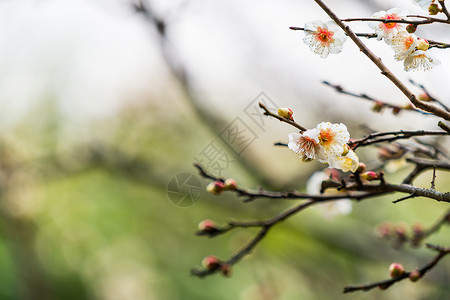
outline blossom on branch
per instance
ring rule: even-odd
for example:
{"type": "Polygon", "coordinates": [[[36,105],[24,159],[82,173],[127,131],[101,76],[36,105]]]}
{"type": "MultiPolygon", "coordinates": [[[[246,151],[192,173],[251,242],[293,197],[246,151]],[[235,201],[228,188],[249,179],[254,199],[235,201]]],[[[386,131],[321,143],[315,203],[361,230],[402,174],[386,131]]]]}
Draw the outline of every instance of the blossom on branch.
{"type": "Polygon", "coordinates": [[[329,53],[336,54],[340,53],[343,49],[343,45],[347,38],[344,32],[334,21],[330,21],[326,23],[317,20],[315,21],[305,23],[305,36],[303,40],[310,48],[310,50],[317,54],[319,54],[321,58],[326,58],[329,53]]]}
{"type": "Polygon", "coordinates": [[[303,161],[307,161],[311,160],[316,159],[316,155],[319,150],[319,144],[318,135],[319,133],[317,129],[310,129],[312,130],[307,130],[300,134],[298,133],[293,133],[289,134],[289,140],[288,147],[293,151],[298,154],[303,161]]]}
{"type": "Polygon", "coordinates": [[[435,58],[430,55],[425,51],[420,50],[416,50],[406,57],[404,61],[404,67],[405,71],[428,70],[441,63],[438,59],[435,58]]]}
{"type": "Polygon", "coordinates": [[[359,159],[355,152],[353,150],[349,150],[349,151],[344,157],[344,155],[337,157],[330,161],[330,168],[334,168],[342,170],[343,172],[347,172],[349,171],[353,172],[353,173],[357,171],[359,166],[359,159]]]}
{"type": "Polygon", "coordinates": [[[329,122],[322,122],[316,127],[319,132],[318,138],[320,146],[321,146],[319,154],[319,161],[324,163],[326,162],[330,162],[334,159],[342,155],[344,151],[344,145],[350,140],[350,135],[345,125],[341,123],[339,124],[333,124],[329,122]]]}
{"type": "MultiPolygon", "coordinates": [[[[398,23],[369,22],[368,25],[374,30],[377,35],[379,40],[383,39],[386,43],[390,45],[393,39],[399,32],[406,31],[406,24],[398,23]]],[[[394,20],[400,20],[402,19],[407,20],[406,16],[409,13],[405,10],[398,8],[393,8],[387,11],[380,11],[374,14],[373,18],[379,19],[394,20]]]]}
{"type": "Polygon", "coordinates": [[[397,60],[402,60],[404,59],[415,50],[416,46],[418,42],[417,36],[414,34],[407,33],[406,31],[402,31],[392,38],[391,44],[392,48],[394,51],[394,58],[397,60]]]}

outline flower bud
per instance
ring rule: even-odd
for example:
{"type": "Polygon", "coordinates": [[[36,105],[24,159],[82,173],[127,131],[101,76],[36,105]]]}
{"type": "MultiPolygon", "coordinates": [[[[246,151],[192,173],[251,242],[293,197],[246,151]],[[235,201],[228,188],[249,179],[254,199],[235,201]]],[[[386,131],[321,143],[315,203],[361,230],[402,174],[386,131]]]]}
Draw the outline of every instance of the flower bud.
{"type": "Polygon", "coordinates": [[[357,170],[360,174],[361,173],[365,172],[366,168],[366,164],[362,162],[360,162],[357,170]]]}
{"type": "Polygon", "coordinates": [[[406,104],[401,108],[407,110],[411,110],[415,109],[415,106],[411,103],[407,103],[409,104],[406,104]]]}
{"type": "Polygon", "coordinates": [[[209,193],[217,195],[221,193],[224,189],[224,183],[220,181],[214,181],[207,185],[206,189],[209,193]]]}
{"type": "Polygon", "coordinates": [[[417,47],[418,51],[419,50],[425,51],[428,50],[429,46],[429,44],[427,40],[423,39],[419,39],[416,47],[417,47]]]}
{"type": "Polygon", "coordinates": [[[404,268],[401,264],[397,263],[393,263],[389,266],[389,270],[390,276],[391,278],[395,278],[399,277],[405,273],[405,269],[404,268]]]}
{"type": "Polygon", "coordinates": [[[413,33],[417,30],[417,25],[415,24],[409,24],[408,26],[407,24],[406,30],[407,32],[412,34],[413,33]]]}
{"type": "Polygon", "coordinates": [[[384,103],[379,101],[375,101],[374,105],[372,107],[372,111],[379,113],[384,107],[384,103]]]}
{"type": "Polygon", "coordinates": [[[376,234],[383,238],[387,238],[391,236],[394,231],[394,226],[391,222],[387,222],[387,221],[378,225],[376,229],[376,234]]]}
{"type": "Polygon", "coordinates": [[[199,231],[205,232],[209,232],[217,230],[217,226],[216,223],[208,219],[201,221],[198,225],[198,226],[199,231]]]}
{"type": "Polygon", "coordinates": [[[343,151],[341,155],[344,156],[345,156],[349,153],[350,147],[346,144],[344,144],[343,147],[343,151]]]}
{"type": "Polygon", "coordinates": [[[431,101],[434,99],[430,99],[432,98],[426,93],[421,93],[423,94],[419,94],[417,98],[422,101],[429,102],[427,101],[431,101]]]}
{"type": "Polygon", "coordinates": [[[369,171],[365,172],[360,176],[364,179],[368,181],[372,181],[378,179],[379,177],[377,173],[373,171],[369,171]]]}
{"type": "Polygon", "coordinates": [[[224,189],[227,190],[235,190],[237,188],[237,184],[235,180],[233,179],[227,179],[224,184],[224,189]]]}
{"type": "Polygon", "coordinates": [[[392,112],[394,115],[398,115],[400,113],[401,109],[400,107],[396,106],[394,108],[393,106],[392,112]]]}
{"type": "Polygon", "coordinates": [[[291,109],[287,108],[279,108],[277,111],[279,116],[284,118],[292,120],[293,118],[292,119],[293,111],[291,109]]]}
{"type": "Polygon", "coordinates": [[[421,275],[419,271],[418,270],[414,270],[410,272],[409,279],[413,282],[414,282],[418,281],[421,277],[421,275]]]}
{"type": "Polygon", "coordinates": [[[202,265],[205,269],[210,270],[214,270],[220,267],[222,263],[221,263],[220,259],[213,255],[209,255],[202,260],[202,265]]]}
{"type": "Polygon", "coordinates": [[[414,235],[422,235],[424,232],[424,228],[422,224],[418,222],[414,224],[413,224],[412,228],[414,235]]]}
{"type": "Polygon", "coordinates": [[[437,15],[440,11],[441,13],[441,9],[438,6],[437,4],[431,4],[428,9],[430,15],[437,15]]]}

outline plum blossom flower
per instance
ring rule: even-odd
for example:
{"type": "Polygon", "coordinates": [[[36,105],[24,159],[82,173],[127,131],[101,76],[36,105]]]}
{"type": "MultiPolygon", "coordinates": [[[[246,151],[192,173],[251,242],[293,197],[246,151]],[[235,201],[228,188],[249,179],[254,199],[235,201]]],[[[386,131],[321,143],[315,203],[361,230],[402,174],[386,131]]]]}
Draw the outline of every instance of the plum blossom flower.
{"type": "Polygon", "coordinates": [[[330,21],[325,23],[321,21],[314,21],[305,23],[305,36],[303,40],[310,48],[310,50],[317,54],[319,54],[321,58],[326,58],[329,53],[336,54],[340,53],[342,51],[343,45],[347,38],[344,32],[334,21],[330,21]]]}
{"type": "Polygon", "coordinates": [[[305,131],[301,133],[293,133],[289,134],[289,140],[288,147],[293,151],[298,154],[303,161],[307,161],[311,160],[316,159],[316,156],[319,149],[319,144],[318,135],[319,133],[317,129],[311,129],[305,131]]]}
{"type": "Polygon", "coordinates": [[[342,170],[343,172],[347,172],[350,171],[354,173],[358,169],[359,165],[359,159],[355,152],[353,150],[349,150],[347,154],[344,156],[340,156],[333,159],[330,163],[330,168],[334,168],[342,170]]]}
{"type": "MultiPolygon", "coordinates": [[[[406,24],[400,23],[394,23],[372,22],[367,23],[376,33],[378,37],[378,40],[383,39],[386,43],[390,45],[393,37],[397,35],[400,31],[406,31],[406,24]]],[[[408,13],[407,11],[399,8],[393,8],[387,11],[380,11],[374,14],[373,18],[379,19],[396,20],[407,19],[406,17],[408,13]]]]}
{"type": "Polygon", "coordinates": [[[402,31],[392,38],[391,45],[391,46],[394,51],[394,58],[399,61],[404,59],[415,50],[416,47],[418,42],[417,36],[414,34],[407,33],[406,31],[402,31]]]}
{"type": "Polygon", "coordinates": [[[427,51],[417,50],[407,56],[404,61],[404,67],[405,71],[418,70],[429,70],[435,66],[440,64],[441,62],[437,59],[429,55],[427,51]]]}
{"type": "Polygon", "coordinates": [[[413,0],[413,3],[418,5],[423,9],[428,11],[428,9],[431,4],[437,2],[434,0],[413,0]]]}
{"type": "Polygon", "coordinates": [[[321,146],[317,154],[319,161],[324,163],[326,162],[330,163],[334,158],[341,156],[344,151],[344,145],[349,141],[350,135],[345,125],[341,123],[339,124],[333,124],[329,122],[323,122],[317,125],[319,145],[321,146]]]}
{"type": "MultiPolygon", "coordinates": [[[[341,214],[345,215],[350,213],[352,210],[352,203],[350,199],[344,198],[343,199],[327,202],[314,206],[322,211],[324,218],[331,219],[336,216],[341,214]]],[[[330,179],[330,177],[335,177],[332,170],[326,169],[327,170],[315,172],[308,180],[307,183],[307,193],[316,195],[321,193],[322,182],[330,179]]],[[[344,194],[344,191],[339,191],[333,188],[329,188],[325,190],[324,194],[329,195],[344,194]]]]}

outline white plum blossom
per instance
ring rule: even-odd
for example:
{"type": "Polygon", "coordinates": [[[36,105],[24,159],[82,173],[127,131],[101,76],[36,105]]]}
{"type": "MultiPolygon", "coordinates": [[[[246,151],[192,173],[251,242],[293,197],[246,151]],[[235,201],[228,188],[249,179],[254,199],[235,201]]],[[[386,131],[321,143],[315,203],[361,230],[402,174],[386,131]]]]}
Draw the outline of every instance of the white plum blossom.
{"type": "Polygon", "coordinates": [[[319,149],[318,130],[314,128],[314,129],[307,130],[301,133],[293,133],[289,134],[289,140],[288,147],[293,151],[299,155],[302,160],[306,161],[316,159],[316,155],[319,149]]]}
{"type": "Polygon", "coordinates": [[[437,59],[431,56],[427,51],[417,50],[407,56],[404,61],[404,69],[407,71],[425,70],[429,70],[435,66],[440,64],[441,62],[437,59]]]}
{"type": "MultiPolygon", "coordinates": [[[[378,40],[383,39],[386,43],[390,45],[393,37],[395,36],[400,32],[406,30],[406,24],[402,23],[394,23],[372,22],[367,23],[376,33],[378,37],[378,40]]],[[[380,11],[374,14],[373,18],[379,19],[394,20],[407,19],[408,11],[398,8],[393,8],[387,11],[380,11]]]]}
{"type": "Polygon", "coordinates": [[[418,40],[416,35],[415,34],[411,34],[405,31],[402,31],[392,38],[391,45],[391,46],[394,51],[394,58],[399,61],[404,59],[410,54],[414,51],[418,43],[418,40]]]}
{"type": "Polygon", "coordinates": [[[343,45],[347,38],[344,32],[334,21],[330,21],[325,23],[321,21],[314,21],[305,23],[305,36],[303,40],[310,48],[310,50],[317,54],[319,54],[321,58],[326,58],[329,53],[336,54],[340,53],[343,49],[343,45]]]}
{"type": "Polygon", "coordinates": [[[355,152],[353,150],[349,150],[347,154],[345,156],[341,156],[337,157],[330,161],[330,168],[334,168],[342,170],[343,172],[347,172],[350,171],[354,173],[358,169],[359,165],[359,159],[355,152]]]}
{"type": "MultiPolygon", "coordinates": [[[[335,200],[321,204],[316,205],[315,207],[321,210],[325,218],[330,219],[336,216],[341,214],[345,215],[349,214],[352,210],[352,203],[350,199],[344,198],[339,200],[335,200]]],[[[308,180],[307,183],[307,193],[315,195],[320,194],[322,182],[330,179],[330,174],[328,174],[327,170],[315,172],[308,180]]],[[[344,191],[339,191],[333,188],[326,189],[324,194],[330,195],[331,194],[344,194],[344,191]]]]}
{"type": "Polygon", "coordinates": [[[341,123],[339,124],[333,124],[329,122],[322,122],[316,127],[319,132],[318,137],[320,148],[320,150],[317,154],[319,161],[324,163],[326,162],[330,163],[334,158],[341,156],[344,151],[344,145],[349,141],[350,135],[345,125],[341,123]]]}
{"type": "Polygon", "coordinates": [[[414,4],[417,4],[418,5],[423,9],[428,11],[428,9],[431,4],[437,2],[434,0],[412,0],[414,4]]]}

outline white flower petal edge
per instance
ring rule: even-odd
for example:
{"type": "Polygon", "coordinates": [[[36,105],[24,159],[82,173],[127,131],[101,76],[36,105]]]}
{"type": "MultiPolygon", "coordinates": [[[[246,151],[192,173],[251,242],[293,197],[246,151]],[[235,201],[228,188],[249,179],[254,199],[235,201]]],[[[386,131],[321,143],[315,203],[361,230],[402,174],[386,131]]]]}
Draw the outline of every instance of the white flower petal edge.
{"type": "Polygon", "coordinates": [[[339,124],[333,124],[329,122],[323,122],[319,124],[316,127],[319,132],[318,137],[320,146],[323,146],[319,150],[318,155],[319,161],[323,163],[329,163],[335,158],[341,156],[344,151],[344,145],[349,141],[350,135],[345,125],[341,123],[339,124]]]}
{"type": "Polygon", "coordinates": [[[423,9],[428,11],[428,9],[432,2],[436,2],[433,0],[412,0],[413,3],[420,6],[423,9]]]}
{"type": "Polygon", "coordinates": [[[418,40],[417,36],[415,34],[411,34],[405,31],[404,32],[402,31],[392,38],[391,44],[392,48],[394,51],[394,58],[399,61],[404,59],[415,50],[418,40]]]}
{"type": "Polygon", "coordinates": [[[288,135],[289,139],[288,147],[293,151],[299,155],[301,159],[306,160],[311,160],[316,158],[316,153],[318,149],[319,140],[318,139],[318,129],[311,129],[300,133],[292,133],[288,135]]]}
{"type": "Polygon", "coordinates": [[[405,71],[411,71],[424,70],[424,71],[432,69],[434,66],[439,65],[442,63],[437,59],[430,55],[427,51],[417,50],[416,50],[406,57],[404,61],[404,67],[405,71]]]}
{"type": "MultiPolygon", "coordinates": [[[[393,37],[403,30],[404,32],[407,24],[401,23],[394,23],[372,22],[368,22],[368,26],[372,28],[378,36],[378,40],[383,39],[386,43],[390,45],[393,37]]],[[[391,20],[400,19],[407,19],[408,11],[398,8],[393,8],[387,11],[380,11],[374,14],[372,17],[378,19],[387,19],[391,20]]]]}
{"type": "Polygon", "coordinates": [[[347,172],[350,171],[354,173],[358,169],[359,165],[359,159],[355,152],[353,150],[349,150],[349,151],[345,156],[341,156],[334,159],[330,162],[330,167],[342,170],[343,172],[347,172]]]}

